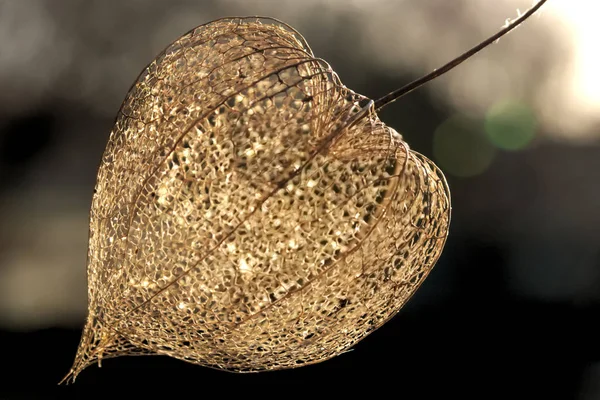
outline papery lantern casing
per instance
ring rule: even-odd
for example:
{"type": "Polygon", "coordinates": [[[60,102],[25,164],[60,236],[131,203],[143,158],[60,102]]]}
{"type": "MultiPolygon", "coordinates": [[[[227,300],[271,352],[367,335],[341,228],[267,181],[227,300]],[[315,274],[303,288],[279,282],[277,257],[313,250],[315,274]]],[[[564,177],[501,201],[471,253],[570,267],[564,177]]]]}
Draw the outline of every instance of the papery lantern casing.
{"type": "Polygon", "coordinates": [[[369,100],[345,87],[326,62],[315,58],[303,38],[289,26],[268,18],[227,18],[203,25],[182,36],[150,63],[131,88],[119,112],[100,166],[91,211],[88,259],[89,313],[70,378],[74,379],[85,367],[104,358],[133,354],[162,354],[205,366],[241,372],[283,369],[319,362],[342,353],[394,316],[421,284],[441,254],[450,221],[449,191],[443,174],[430,160],[411,150],[396,131],[380,122],[369,100]]]}

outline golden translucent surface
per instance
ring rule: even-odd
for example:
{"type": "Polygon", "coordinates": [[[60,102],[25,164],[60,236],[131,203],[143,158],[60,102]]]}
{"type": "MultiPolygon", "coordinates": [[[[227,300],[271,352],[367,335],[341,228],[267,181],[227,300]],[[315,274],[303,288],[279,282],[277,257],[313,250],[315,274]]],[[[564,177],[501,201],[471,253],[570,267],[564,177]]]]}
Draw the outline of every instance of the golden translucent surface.
{"type": "Polygon", "coordinates": [[[268,19],[235,18],[218,20],[195,29],[174,42],[146,68],[131,89],[119,113],[100,166],[91,212],[88,260],[89,314],[73,367],[68,377],[73,380],[85,367],[104,358],[135,354],[162,354],[205,366],[242,372],[281,369],[319,362],[344,352],[395,315],[423,281],[439,257],[447,235],[450,216],[449,192],[443,175],[431,161],[410,150],[399,134],[379,121],[367,99],[344,87],[325,61],[316,59],[300,35],[284,24],[268,19]]]}

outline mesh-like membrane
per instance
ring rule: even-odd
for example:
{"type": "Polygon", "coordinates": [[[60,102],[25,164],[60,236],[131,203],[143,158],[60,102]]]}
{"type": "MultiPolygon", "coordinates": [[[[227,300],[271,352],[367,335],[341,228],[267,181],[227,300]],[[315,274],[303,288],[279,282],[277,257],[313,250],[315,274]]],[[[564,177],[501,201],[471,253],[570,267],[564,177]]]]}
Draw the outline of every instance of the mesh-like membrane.
{"type": "Polygon", "coordinates": [[[124,101],[101,162],[91,212],[88,260],[89,314],[73,367],[67,378],[73,379],[87,366],[104,358],[136,354],[163,354],[205,366],[239,372],[284,369],[319,362],[342,353],[394,316],[420,285],[438,259],[446,238],[450,219],[449,192],[443,175],[431,161],[410,150],[397,132],[381,123],[364,98],[344,87],[326,62],[316,59],[302,37],[283,23],[267,19],[229,18],[198,27],[173,43],[143,71],[124,101]]]}

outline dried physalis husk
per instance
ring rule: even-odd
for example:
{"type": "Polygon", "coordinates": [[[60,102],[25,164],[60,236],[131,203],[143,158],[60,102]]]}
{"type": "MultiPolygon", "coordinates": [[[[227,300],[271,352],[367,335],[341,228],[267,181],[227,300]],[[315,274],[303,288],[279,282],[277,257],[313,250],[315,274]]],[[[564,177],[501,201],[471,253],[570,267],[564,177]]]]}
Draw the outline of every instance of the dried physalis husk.
{"type": "Polygon", "coordinates": [[[450,221],[449,191],[442,173],[430,160],[408,148],[401,135],[378,119],[372,101],[344,87],[327,63],[315,58],[303,38],[289,26],[272,19],[234,18],[217,20],[194,29],[174,42],[143,71],[124,100],[101,162],[91,210],[88,262],[89,313],[76,358],[68,377],[73,380],[86,367],[105,358],[134,354],[162,354],[205,366],[240,372],[285,369],[320,362],[346,351],[397,313],[424,280],[442,252],[450,221]]]}

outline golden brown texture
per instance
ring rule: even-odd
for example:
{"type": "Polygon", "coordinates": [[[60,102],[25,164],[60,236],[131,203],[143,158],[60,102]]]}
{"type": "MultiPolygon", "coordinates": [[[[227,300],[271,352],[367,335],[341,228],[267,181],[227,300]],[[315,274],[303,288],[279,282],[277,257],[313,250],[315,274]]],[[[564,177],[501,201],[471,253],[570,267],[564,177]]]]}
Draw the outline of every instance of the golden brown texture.
{"type": "Polygon", "coordinates": [[[425,157],[410,150],[399,134],[379,121],[369,100],[344,87],[328,65],[314,56],[302,37],[288,26],[272,19],[228,18],[200,26],[175,41],[146,68],[130,90],[119,113],[100,166],[91,212],[88,260],[89,314],[70,377],[74,379],[85,367],[104,358],[135,354],[163,354],[205,366],[243,372],[291,368],[322,361],[345,351],[396,314],[423,281],[439,257],[447,235],[450,216],[449,192],[443,174],[425,157]]]}

